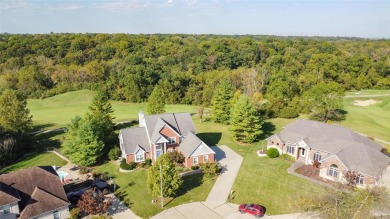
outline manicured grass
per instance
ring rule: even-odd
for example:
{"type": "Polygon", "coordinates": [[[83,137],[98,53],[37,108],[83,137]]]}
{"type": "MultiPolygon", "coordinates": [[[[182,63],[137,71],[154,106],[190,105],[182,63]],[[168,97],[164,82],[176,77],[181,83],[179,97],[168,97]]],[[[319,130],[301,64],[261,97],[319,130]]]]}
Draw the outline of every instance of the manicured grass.
{"type": "Polygon", "coordinates": [[[58,166],[62,166],[66,164],[67,162],[62,159],[55,154],[50,152],[45,152],[47,153],[36,154],[32,154],[27,156],[20,161],[1,170],[0,173],[6,172],[17,171],[15,170],[25,169],[29,167],[38,166],[54,166],[52,165],[58,166]]]}
{"type": "Polygon", "coordinates": [[[385,97],[365,98],[344,98],[344,110],[348,111],[346,118],[346,120],[339,122],[339,124],[370,136],[390,141],[390,95],[385,97]],[[369,106],[358,106],[353,104],[356,99],[362,100],[369,99],[373,99],[379,102],[369,106]]]}
{"type": "Polygon", "coordinates": [[[192,202],[203,201],[206,199],[215,181],[215,178],[199,175],[195,175],[184,177],[184,182],[179,192],[179,196],[173,199],[167,198],[165,200],[165,205],[164,209],[161,209],[161,203],[159,198],[153,196],[146,186],[147,170],[139,169],[129,173],[123,173],[119,172],[119,166],[112,163],[107,163],[97,168],[103,172],[107,172],[114,177],[115,184],[119,185],[115,193],[134,213],[143,218],[149,218],[165,209],[186,203],[192,202]],[[154,204],[150,203],[152,199],[158,199],[158,202],[154,204]]]}
{"type": "MultiPolygon", "coordinates": [[[[88,106],[90,105],[95,92],[88,90],[78,90],[80,91],[69,92],[48,98],[44,99],[28,99],[28,107],[33,118],[33,122],[36,130],[43,129],[50,129],[62,127],[69,123],[76,115],[83,116],[88,110],[88,106]]],[[[114,122],[127,121],[138,118],[138,112],[141,110],[146,111],[146,103],[127,103],[116,101],[111,101],[114,111],[114,122]]],[[[196,113],[196,106],[182,105],[176,104],[178,105],[166,105],[166,112],[185,112],[196,113]]]]}
{"type": "MultiPolygon", "coordinates": [[[[266,147],[265,140],[252,144],[244,145],[240,145],[233,141],[226,125],[217,124],[210,122],[206,122],[200,123],[199,119],[194,119],[200,137],[206,142],[221,145],[226,145],[244,157],[243,162],[233,187],[234,193],[230,201],[237,204],[250,202],[264,205],[267,209],[267,214],[279,214],[295,212],[288,207],[290,202],[297,196],[303,193],[320,192],[323,188],[315,184],[287,173],[287,169],[291,166],[292,163],[280,159],[258,158],[256,151],[266,147]]],[[[279,132],[282,128],[294,120],[276,118],[268,120],[264,123],[264,128],[265,134],[261,137],[264,139],[273,133],[279,132]]]]}
{"type": "Polygon", "coordinates": [[[390,95],[390,90],[362,90],[360,91],[350,91],[346,92],[346,96],[354,96],[358,97],[362,95],[390,95]]]}

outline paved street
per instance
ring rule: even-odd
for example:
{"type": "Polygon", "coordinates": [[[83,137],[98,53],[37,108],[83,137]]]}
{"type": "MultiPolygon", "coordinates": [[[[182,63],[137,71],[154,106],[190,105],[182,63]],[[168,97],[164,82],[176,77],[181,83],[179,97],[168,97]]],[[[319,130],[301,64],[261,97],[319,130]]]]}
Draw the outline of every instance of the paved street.
{"type": "Polygon", "coordinates": [[[109,209],[109,215],[110,215],[115,219],[142,219],[136,215],[115,196],[113,194],[109,194],[113,197],[113,203],[112,205],[109,209]]]}

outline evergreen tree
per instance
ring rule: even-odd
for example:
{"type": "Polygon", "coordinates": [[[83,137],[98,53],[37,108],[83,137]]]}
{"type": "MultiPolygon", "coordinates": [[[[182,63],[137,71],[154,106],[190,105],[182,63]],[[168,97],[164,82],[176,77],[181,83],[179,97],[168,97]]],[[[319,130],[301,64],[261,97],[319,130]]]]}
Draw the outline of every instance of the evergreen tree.
{"type": "Polygon", "coordinates": [[[233,138],[237,141],[247,143],[251,143],[258,139],[261,133],[262,133],[261,129],[263,122],[260,118],[255,108],[252,103],[250,98],[246,95],[241,95],[237,102],[235,104],[232,110],[231,115],[231,119],[230,123],[231,123],[230,129],[233,138]]]}
{"type": "Polygon", "coordinates": [[[228,124],[229,122],[230,117],[231,101],[234,95],[233,87],[230,81],[229,80],[225,80],[220,83],[219,83],[217,87],[211,101],[212,115],[212,121],[213,121],[217,123],[228,124]]]}
{"type": "Polygon", "coordinates": [[[163,92],[159,86],[157,85],[156,85],[153,90],[153,91],[149,97],[148,99],[147,108],[147,112],[150,114],[160,114],[165,112],[165,97],[163,92]]]}
{"type": "Polygon", "coordinates": [[[63,143],[64,153],[68,156],[71,161],[77,164],[84,166],[89,166],[95,164],[102,153],[104,147],[104,143],[99,139],[98,135],[98,131],[97,127],[93,124],[92,120],[88,120],[87,118],[83,119],[77,116],[71,122],[67,127],[67,131],[65,136],[65,140],[63,143]]]}
{"type": "Polygon", "coordinates": [[[114,127],[114,123],[111,121],[115,118],[112,117],[113,109],[108,97],[105,93],[99,91],[95,96],[92,103],[89,107],[90,113],[86,114],[87,120],[91,120],[93,124],[97,130],[98,138],[104,142],[107,145],[112,142],[115,138],[114,127]]]}
{"type": "Polygon", "coordinates": [[[161,177],[162,175],[162,179],[163,195],[165,197],[173,197],[176,193],[180,187],[183,182],[182,178],[179,175],[175,167],[174,162],[170,158],[168,154],[164,154],[159,156],[155,163],[148,170],[147,184],[153,195],[157,196],[161,196],[161,177]],[[161,167],[161,176],[160,174],[160,166],[161,167]]]}
{"type": "Polygon", "coordinates": [[[27,102],[26,98],[20,95],[14,90],[6,90],[0,97],[0,128],[7,132],[24,134],[29,131],[32,127],[32,117],[29,113],[29,109],[27,107],[27,102]]]}

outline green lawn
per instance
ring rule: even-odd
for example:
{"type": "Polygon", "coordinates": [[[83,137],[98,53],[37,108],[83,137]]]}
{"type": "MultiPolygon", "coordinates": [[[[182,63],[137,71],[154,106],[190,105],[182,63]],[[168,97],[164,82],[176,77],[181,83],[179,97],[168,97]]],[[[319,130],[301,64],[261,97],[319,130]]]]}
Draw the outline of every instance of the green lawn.
{"type": "MultiPolygon", "coordinates": [[[[194,119],[200,137],[211,145],[227,145],[245,158],[241,167],[233,187],[234,193],[230,201],[237,204],[250,202],[262,204],[267,208],[267,214],[279,214],[290,213],[294,211],[288,207],[290,202],[298,195],[305,193],[321,192],[323,188],[313,183],[294,176],[287,173],[287,169],[291,166],[290,162],[279,159],[259,158],[256,153],[256,151],[266,147],[265,140],[249,145],[239,145],[233,141],[226,125],[217,124],[210,122],[200,123],[199,119],[194,119]]],[[[273,133],[278,132],[286,125],[294,120],[276,118],[267,120],[263,126],[266,133],[261,137],[264,139],[273,133]]]]}
{"type": "Polygon", "coordinates": [[[15,170],[25,169],[29,167],[38,166],[54,166],[52,165],[58,166],[62,166],[66,164],[66,162],[55,154],[50,152],[45,152],[47,153],[36,154],[32,154],[27,156],[20,161],[1,170],[0,173],[6,172],[17,171],[15,170]]]}
{"type": "Polygon", "coordinates": [[[115,194],[123,200],[126,205],[130,207],[133,212],[143,218],[149,218],[165,209],[186,203],[201,201],[204,201],[207,197],[215,181],[215,178],[199,175],[195,175],[184,177],[184,182],[179,192],[179,196],[173,199],[166,198],[164,209],[161,209],[161,203],[159,197],[153,197],[146,186],[147,172],[146,170],[140,169],[130,173],[123,173],[119,172],[119,166],[112,163],[107,163],[97,168],[103,172],[107,172],[114,177],[115,184],[120,188],[116,190],[115,194]],[[158,199],[159,201],[155,204],[151,204],[151,199],[158,199]]]}
{"type": "MultiPolygon", "coordinates": [[[[33,122],[36,130],[43,129],[50,129],[62,127],[69,123],[71,119],[77,115],[83,116],[88,110],[88,106],[90,105],[95,92],[88,90],[78,90],[80,91],[69,92],[48,98],[44,99],[28,99],[28,107],[33,118],[33,122]]],[[[138,118],[138,112],[141,110],[146,111],[146,103],[127,103],[116,101],[111,101],[114,111],[115,122],[132,120],[138,118]]],[[[184,105],[175,104],[177,105],[166,105],[166,112],[187,112],[196,113],[196,106],[184,105]]]]}
{"type": "Polygon", "coordinates": [[[355,96],[357,97],[363,95],[390,95],[390,90],[362,90],[360,91],[350,91],[346,92],[346,96],[355,96]]]}

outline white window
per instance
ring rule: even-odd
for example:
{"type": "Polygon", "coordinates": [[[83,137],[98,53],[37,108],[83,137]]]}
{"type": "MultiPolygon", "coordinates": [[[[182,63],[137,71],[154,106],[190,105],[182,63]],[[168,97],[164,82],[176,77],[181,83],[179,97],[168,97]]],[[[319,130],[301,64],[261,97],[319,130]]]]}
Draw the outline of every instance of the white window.
{"type": "Polygon", "coordinates": [[[320,161],[321,159],[321,154],[319,152],[315,152],[314,155],[313,160],[320,161]]]}
{"type": "Polygon", "coordinates": [[[60,219],[60,215],[58,211],[55,211],[53,214],[53,218],[56,219],[60,219]]]}
{"type": "Polygon", "coordinates": [[[364,177],[362,175],[358,175],[356,179],[356,183],[362,185],[364,184],[364,177]]]}
{"type": "Polygon", "coordinates": [[[294,146],[289,144],[287,147],[287,152],[291,154],[294,154],[295,148],[294,146]]]}
{"type": "Polygon", "coordinates": [[[208,162],[208,155],[204,155],[203,158],[203,162],[208,162]]]}
{"type": "Polygon", "coordinates": [[[3,208],[3,214],[7,214],[10,213],[11,207],[10,209],[10,205],[4,205],[3,208]]]}
{"type": "Polygon", "coordinates": [[[138,162],[146,160],[145,159],[144,153],[142,152],[140,152],[136,154],[136,158],[135,161],[138,162]]]}
{"type": "Polygon", "coordinates": [[[193,164],[196,165],[198,164],[198,157],[193,157],[193,164]]]}
{"type": "Polygon", "coordinates": [[[334,164],[332,164],[329,169],[328,175],[333,177],[336,178],[338,177],[339,169],[338,171],[338,166],[334,164]]]}
{"type": "Polygon", "coordinates": [[[156,144],[156,150],[161,150],[162,148],[161,144],[156,144]]]}
{"type": "Polygon", "coordinates": [[[176,144],[176,137],[169,137],[169,143],[167,144],[173,145],[171,144],[176,144]]]}

